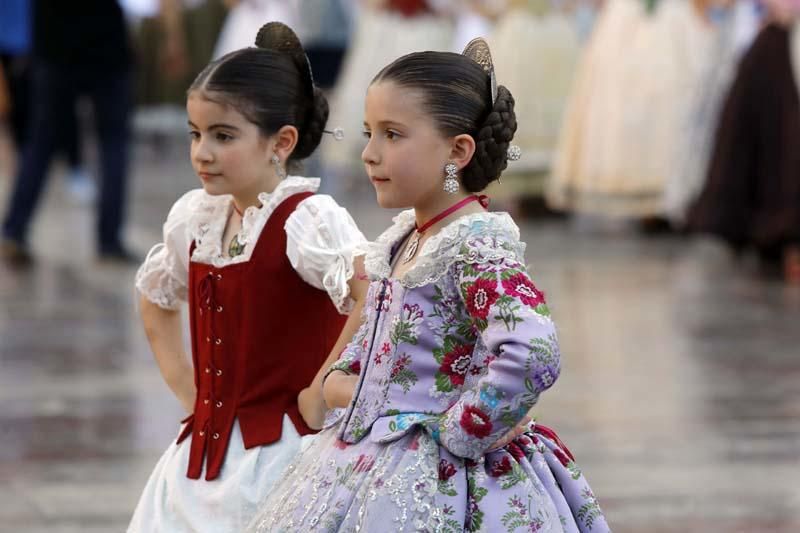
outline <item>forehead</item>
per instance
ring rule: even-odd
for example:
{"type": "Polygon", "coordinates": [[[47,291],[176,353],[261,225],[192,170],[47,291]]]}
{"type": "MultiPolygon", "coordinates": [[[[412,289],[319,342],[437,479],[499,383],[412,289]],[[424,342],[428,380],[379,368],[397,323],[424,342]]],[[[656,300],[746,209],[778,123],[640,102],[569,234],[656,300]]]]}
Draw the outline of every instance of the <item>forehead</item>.
{"type": "Polygon", "coordinates": [[[217,94],[197,91],[193,91],[187,98],[187,111],[190,120],[196,124],[224,122],[234,125],[240,125],[248,122],[244,115],[217,94]]]}
{"type": "Polygon", "coordinates": [[[420,90],[400,86],[390,81],[379,81],[368,88],[365,106],[365,119],[367,123],[392,122],[408,125],[417,124],[425,124],[433,126],[432,121],[424,109],[424,96],[420,90]]]}

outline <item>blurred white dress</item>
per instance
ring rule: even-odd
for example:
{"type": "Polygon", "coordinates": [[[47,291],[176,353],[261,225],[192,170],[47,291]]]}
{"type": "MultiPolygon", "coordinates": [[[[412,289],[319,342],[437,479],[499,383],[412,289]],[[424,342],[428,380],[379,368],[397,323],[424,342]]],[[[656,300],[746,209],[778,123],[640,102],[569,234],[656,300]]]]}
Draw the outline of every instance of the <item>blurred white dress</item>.
{"type": "Polygon", "coordinates": [[[453,27],[449,18],[431,12],[408,17],[396,12],[366,5],[357,10],[354,34],[343,64],[339,79],[330,99],[330,113],[328,124],[331,128],[340,127],[345,130],[345,138],[339,142],[324,138],[320,148],[326,168],[345,175],[347,180],[358,180],[363,174],[363,166],[360,157],[366,143],[363,137],[364,103],[367,90],[374,76],[384,67],[396,59],[408,53],[428,50],[449,51],[452,41],[453,27]]]}
{"type": "Polygon", "coordinates": [[[699,89],[704,65],[712,50],[715,32],[688,0],[661,0],[654,14],[648,15],[639,0],[610,0],[588,49],[575,90],[562,135],[560,149],[549,190],[549,198],[555,206],[563,209],[620,216],[639,217],[662,215],[664,190],[675,163],[675,155],[694,96],[699,89]]]}

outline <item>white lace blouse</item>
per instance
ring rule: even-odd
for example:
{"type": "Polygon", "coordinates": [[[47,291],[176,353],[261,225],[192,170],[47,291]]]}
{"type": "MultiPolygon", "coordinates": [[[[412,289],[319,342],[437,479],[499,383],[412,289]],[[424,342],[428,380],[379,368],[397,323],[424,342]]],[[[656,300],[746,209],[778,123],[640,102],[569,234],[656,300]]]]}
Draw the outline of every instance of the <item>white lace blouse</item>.
{"type": "MultiPolygon", "coordinates": [[[[281,182],[273,192],[259,194],[261,207],[249,207],[244,213],[239,240],[245,247],[243,254],[230,258],[222,254],[222,242],[225,226],[233,208],[231,195],[211,196],[202,189],[189,191],[174,204],[163,227],[163,241],[152,248],[136,274],[135,283],[137,290],[150,301],[165,309],[176,309],[187,300],[189,261],[213,265],[217,267],[248,261],[259,236],[272,212],[288,197],[301,192],[317,192],[320,179],[290,176],[281,182]],[[195,248],[191,258],[189,254],[190,245],[194,240],[195,248]]],[[[287,220],[285,226],[287,241],[285,252],[291,264],[304,281],[317,288],[326,291],[341,314],[348,313],[352,305],[348,283],[354,272],[353,260],[356,255],[360,255],[366,240],[347,211],[336,203],[331,196],[315,194],[301,202],[287,220]]]]}

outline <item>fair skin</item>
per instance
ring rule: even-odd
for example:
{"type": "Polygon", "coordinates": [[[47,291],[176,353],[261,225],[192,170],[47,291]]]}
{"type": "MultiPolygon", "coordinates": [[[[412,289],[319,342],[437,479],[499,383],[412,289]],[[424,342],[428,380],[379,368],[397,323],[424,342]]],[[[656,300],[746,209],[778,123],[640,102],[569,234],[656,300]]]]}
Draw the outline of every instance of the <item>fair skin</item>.
{"type": "MultiPolygon", "coordinates": [[[[207,193],[211,195],[231,195],[232,203],[243,213],[249,206],[259,206],[258,193],[274,191],[280,180],[270,159],[276,154],[284,165],[295,147],[298,139],[297,128],[285,125],[272,135],[266,136],[233,107],[215,102],[202,93],[191,93],[187,101],[191,142],[190,156],[192,165],[207,193]]],[[[165,381],[188,414],[193,411],[196,394],[191,361],[183,347],[182,331],[180,311],[165,310],[140,296],[140,314],[155,357],[165,381]]],[[[321,396],[321,369],[318,375],[306,391],[301,393],[301,414],[312,422],[312,428],[321,425],[320,406],[325,406],[321,396]]],[[[227,255],[231,240],[241,230],[241,218],[232,207],[223,238],[222,254],[227,255]]],[[[366,291],[367,284],[359,274],[349,281],[351,295],[356,301],[357,309],[366,291]]],[[[352,314],[335,346],[342,346],[351,338],[358,326],[358,314],[352,314]]],[[[363,274],[363,263],[357,262],[355,272],[363,274]]],[[[335,359],[339,352],[335,347],[329,359],[335,359]]]]}
{"type": "MultiPolygon", "coordinates": [[[[448,137],[442,134],[425,110],[421,93],[417,90],[401,87],[390,81],[381,81],[372,85],[367,92],[364,127],[369,140],[362,154],[367,173],[375,188],[379,205],[385,208],[414,208],[418,228],[448,208],[471,194],[461,187],[457,194],[448,194],[443,188],[444,165],[454,163],[460,171],[470,162],[475,151],[475,143],[471,135],[463,134],[448,137]]],[[[359,378],[337,371],[329,376],[324,385],[325,398],[330,407],[346,407],[350,401],[359,378]]],[[[454,220],[465,215],[484,211],[479,203],[473,202],[435,223],[421,236],[420,245],[454,220]]],[[[502,447],[523,432],[530,419],[526,418],[519,426],[496,443],[493,448],[502,447]]],[[[417,262],[415,258],[406,264],[397,260],[392,273],[393,278],[401,278],[417,262]]],[[[401,256],[408,239],[397,255],[401,256]]]]}

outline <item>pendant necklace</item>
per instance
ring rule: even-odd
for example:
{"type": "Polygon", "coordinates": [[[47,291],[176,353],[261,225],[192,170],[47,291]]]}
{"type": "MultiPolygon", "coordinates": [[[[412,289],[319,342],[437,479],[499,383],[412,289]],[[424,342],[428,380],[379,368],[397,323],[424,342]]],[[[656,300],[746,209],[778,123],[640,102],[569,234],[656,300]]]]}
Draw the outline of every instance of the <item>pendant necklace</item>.
{"type": "Polygon", "coordinates": [[[474,201],[479,202],[486,210],[488,207],[488,197],[483,195],[472,195],[463,199],[457,203],[438,214],[420,227],[415,225],[415,231],[406,248],[402,261],[404,264],[410,262],[415,256],[419,247],[419,242],[422,234],[434,224],[456,211],[474,201]]]}
{"type": "MultiPolygon", "coordinates": [[[[228,253],[231,258],[235,257],[244,253],[245,245],[239,241],[239,233],[236,233],[229,244],[228,253]]],[[[236,205],[235,203],[232,203],[234,211],[238,214],[241,220],[243,221],[243,214],[236,205]]]]}

